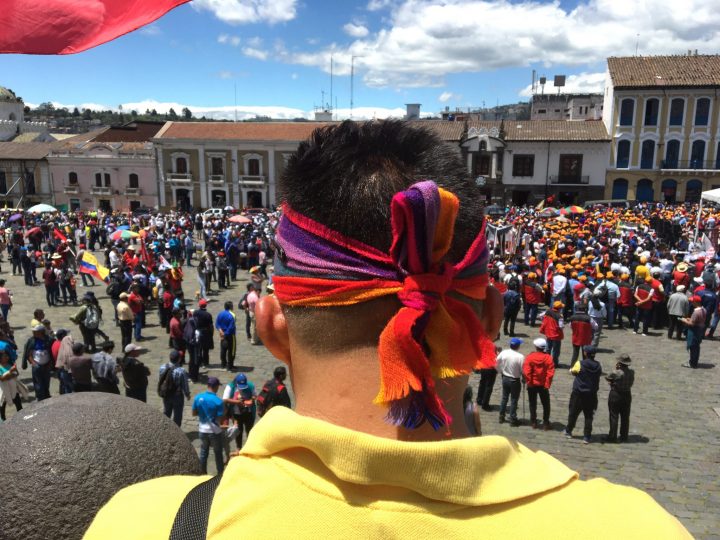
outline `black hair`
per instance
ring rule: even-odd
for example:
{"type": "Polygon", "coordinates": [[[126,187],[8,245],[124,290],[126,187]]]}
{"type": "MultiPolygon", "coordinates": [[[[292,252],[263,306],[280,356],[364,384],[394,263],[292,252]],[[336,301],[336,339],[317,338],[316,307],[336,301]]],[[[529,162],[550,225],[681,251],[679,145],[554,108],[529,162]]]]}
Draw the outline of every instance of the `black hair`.
{"type": "Polygon", "coordinates": [[[85,347],[84,343],[80,342],[74,342],[72,346],[72,351],[74,355],[78,356],[84,353],[85,351],[85,347]]]}
{"type": "Polygon", "coordinates": [[[276,379],[284,380],[285,379],[287,375],[287,371],[285,367],[284,366],[280,366],[275,368],[273,374],[276,379]]]}
{"type": "Polygon", "coordinates": [[[341,233],[387,252],[391,245],[390,202],[395,194],[422,180],[432,180],[457,195],[461,202],[455,229],[455,238],[449,256],[455,261],[460,259],[479,232],[483,211],[483,196],[471,180],[457,150],[451,147],[430,131],[398,120],[359,122],[347,121],[315,130],[307,141],[300,144],[296,153],[291,157],[279,183],[280,198],[295,210],[341,233]]]}
{"type": "Polygon", "coordinates": [[[233,302],[231,301],[226,301],[224,304],[224,309],[227,310],[232,310],[233,308],[233,302]]]}

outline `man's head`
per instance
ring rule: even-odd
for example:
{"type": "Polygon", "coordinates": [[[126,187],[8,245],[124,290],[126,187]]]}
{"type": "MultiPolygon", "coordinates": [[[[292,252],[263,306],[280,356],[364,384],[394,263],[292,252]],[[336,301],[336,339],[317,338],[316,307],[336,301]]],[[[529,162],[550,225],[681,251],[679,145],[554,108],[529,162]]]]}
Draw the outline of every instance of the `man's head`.
{"type": "Polygon", "coordinates": [[[114,346],[115,346],[114,342],[110,340],[109,340],[102,343],[101,348],[103,352],[110,353],[114,350],[114,346]]]}
{"type": "Polygon", "coordinates": [[[226,301],[224,304],[224,309],[227,311],[232,311],[233,306],[233,302],[231,301],[226,301]]]}
{"type": "Polygon", "coordinates": [[[547,349],[547,343],[546,339],[542,338],[537,338],[532,342],[538,352],[539,351],[545,352],[547,349]]]}
{"type": "Polygon", "coordinates": [[[179,351],[175,350],[171,350],[169,354],[169,359],[172,364],[177,364],[180,362],[181,358],[179,351]]]}
{"type": "Polygon", "coordinates": [[[39,325],[35,325],[32,329],[34,338],[35,337],[41,337],[45,335],[46,331],[46,327],[42,324],[37,324],[39,325]]]}
{"type": "Polygon", "coordinates": [[[275,369],[273,373],[274,377],[274,378],[280,381],[284,381],[286,379],[287,375],[287,371],[285,367],[284,366],[280,366],[276,368],[275,369]]]}
{"type": "Polygon", "coordinates": [[[510,348],[514,350],[517,350],[522,345],[523,341],[523,340],[519,338],[514,337],[510,339],[509,344],[510,348]]]}
{"type": "Polygon", "coordinates": [[[42,321],[45,317],[45,315],[44,310],[40,309],[36,309],[35,311],[34,309],[33,315],[34,319],[38,321],[42,321]]]}
{"type": "Polygon", "coordinates": [[[597,352],[597,348],[595,346],[591,345],[587,345],[583,347],[583,351],[586,358],[589,358],[594,359],[597,352]]]}
{"type": "Polygon", "coordinates": [[[72,346],[72,351],[75,356],[79,356],[83,354],[85,351],[85,347],[84,343],[80,342],[74,342],[72,346]]]}
{"type": "Polygon", "coordinates": [[[198,303],[198,305],[199,309],[204,310],[207,308],[207,300],[203,299],[200,299],[198,303]]]}
{"type": "Polygon", "coordinates": [[[139,356],[143,350],[143,348],[135,344],[131,343],[124,348],[124,351],[126,355],[126,356],[135,357],[135,358],[139,356]]]}
{"type": "Polygon", "coordinates": [[[207,386],[210,391],[214,393],[217,392],[218,389],[220,385],[220,380],[216,377],[212,376],[207,378],[207,386]]]}

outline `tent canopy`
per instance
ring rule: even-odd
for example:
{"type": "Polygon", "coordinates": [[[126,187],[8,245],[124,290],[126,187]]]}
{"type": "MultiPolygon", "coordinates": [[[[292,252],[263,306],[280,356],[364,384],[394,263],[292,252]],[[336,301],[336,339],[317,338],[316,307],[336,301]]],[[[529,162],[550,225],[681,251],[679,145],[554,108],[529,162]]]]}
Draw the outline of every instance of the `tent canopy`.
{"type": "Polygon", "coordinates": [[[701,195],[701,199],[711,201],[720,204],[720,188],[715,189],[703,192],[701,195]]]}

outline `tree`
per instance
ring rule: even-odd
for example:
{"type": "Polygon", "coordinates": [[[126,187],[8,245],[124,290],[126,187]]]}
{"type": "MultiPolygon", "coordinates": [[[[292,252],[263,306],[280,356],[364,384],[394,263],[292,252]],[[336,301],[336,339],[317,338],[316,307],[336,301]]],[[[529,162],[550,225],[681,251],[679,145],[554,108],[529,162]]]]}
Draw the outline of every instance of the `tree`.
{"type": "Polygon", "coordinates": [[[90,109],[86,108],[85,108],[82,115],[83,119],[88,121],[92,119],[92,113],[90,109]]]}
{"type": "Polygon", "coordinates": [[[80,112],[78,108],[76,106],[73,110],[72,115],[74,117],[78,117],[80,116],[80,112]]]}
{"type": "Polygon", "coordinates": [[[152,109],[150,112],[150,115],[153,117],[157,117],[158,115],[157,111],[156,109],[152,109]]]}
{"type": "Polygon", "coordinates": [[[170,108],[167,115],[169,120],[176,120],[178,119],[178,115],[177,114],[173,108],[170,108]]]}
{"type": "Polygon", "coordinates": [[[185,120],[191,120],[192,118],[192,113],[189,108],[186,107],[182,109],[182,115],[185,120]]]}
{"type": "Polygon", "coordinates": [[[138,112],[135,110],[131,110],[130,115],[134,118],[138,116],[138,112]]]}

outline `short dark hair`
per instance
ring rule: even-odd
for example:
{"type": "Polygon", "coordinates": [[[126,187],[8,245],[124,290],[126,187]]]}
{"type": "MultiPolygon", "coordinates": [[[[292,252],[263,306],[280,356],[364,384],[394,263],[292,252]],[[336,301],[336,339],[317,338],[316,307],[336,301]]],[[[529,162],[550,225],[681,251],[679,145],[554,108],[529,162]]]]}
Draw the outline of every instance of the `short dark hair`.
{"type": "Polygon", "coordinates": [[[275,379],[285,379],[287,372],[286,368],[284,366],[280,366],[275,368],[273,374],[275,379]]]}
{"type": "Polygon", "coordinates": [[[227,310],[232,310],[233,308],[233,302],[231,301],[226,301],[224,304],[224,309],[227,310]]]}

